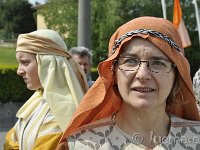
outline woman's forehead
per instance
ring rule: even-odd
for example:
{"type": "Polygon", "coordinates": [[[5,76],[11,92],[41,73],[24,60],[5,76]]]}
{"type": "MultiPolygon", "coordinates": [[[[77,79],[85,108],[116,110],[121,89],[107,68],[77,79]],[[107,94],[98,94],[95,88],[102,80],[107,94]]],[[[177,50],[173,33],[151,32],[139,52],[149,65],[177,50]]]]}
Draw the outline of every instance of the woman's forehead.
{"type": "Polygon", "coordinates": [[[167,56],[156,46],[151,42],[149,40],[140,38],[135,38],[131,40],[124,46],[123,47],[121,53],[123,55],[142,55],[157,56],[167,58],[167,56]]]}
{"type": "Polygon", "coordinates": [[[35,54],[27,52],[19,51],[16,53],[16,57],[19,58],[31,58],[35,57],[35,54]]]}

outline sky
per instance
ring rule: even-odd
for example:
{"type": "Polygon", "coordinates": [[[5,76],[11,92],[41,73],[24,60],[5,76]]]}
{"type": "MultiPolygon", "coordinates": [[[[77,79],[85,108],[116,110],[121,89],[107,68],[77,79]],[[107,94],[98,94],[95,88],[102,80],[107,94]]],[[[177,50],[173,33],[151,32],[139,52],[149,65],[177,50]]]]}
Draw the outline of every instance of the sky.
{"type": "Polygon", "coordinates": [[[36,2],[40,2],[38,3],[44,4],[46,0],[28,0],[30,3],[34,5],[35,3],[36,2]]]}

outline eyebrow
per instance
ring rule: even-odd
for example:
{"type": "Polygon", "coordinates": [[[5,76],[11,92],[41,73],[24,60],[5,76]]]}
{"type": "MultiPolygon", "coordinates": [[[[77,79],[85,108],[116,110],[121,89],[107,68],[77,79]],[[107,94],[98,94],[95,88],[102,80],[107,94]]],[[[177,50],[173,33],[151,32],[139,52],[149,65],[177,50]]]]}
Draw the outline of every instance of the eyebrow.
{"type": "Polygon", "coordinates": [[[154,60],[162,60],[171,61],[161,56],[152,56],[151,59],[154,60]]]}
{"type": "MultiPolygon", "coordinates": [[[[169,59],[165,58],[162,56],[154,56],[150,57],[150,60],[162,60],[171,61],[169,59]]],[[[124,53],[120,56],[125,57],[137,57],[137,58],[139,57],[135,54],[127,53],[126,52],[124,53]]]]}
{"type": "Polygon", "coordinates": [[[132,53],[128,53],[124,52],[125,53],[121,54],[121,56],[126,57],[139,57],[137,55],[132,53]]]}

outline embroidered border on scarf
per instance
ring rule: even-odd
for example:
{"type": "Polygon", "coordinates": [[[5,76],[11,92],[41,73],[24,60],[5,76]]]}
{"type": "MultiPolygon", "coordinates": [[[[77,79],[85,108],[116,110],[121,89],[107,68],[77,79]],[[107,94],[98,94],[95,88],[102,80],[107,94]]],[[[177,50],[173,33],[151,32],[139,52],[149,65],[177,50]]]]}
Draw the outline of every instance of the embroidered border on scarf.
{"type": "Polygon", "coordinates": [[[139,29],[137,30],[133,30],[129,32],[128,32],[120,37],[118,40],[115,40],[115,43],[112,49],[112,51],[110,55],[110,56],[114,54],[116,50],[124,39],[125,39],[139,33],[142,34],[149,34],[154,36],[160,38],[168,43],[177,50],[177,51],[182,53],[182,51],[180,47],[172,40],[167,36],[159,32],[153,30],[143,29],[139,29]]]}

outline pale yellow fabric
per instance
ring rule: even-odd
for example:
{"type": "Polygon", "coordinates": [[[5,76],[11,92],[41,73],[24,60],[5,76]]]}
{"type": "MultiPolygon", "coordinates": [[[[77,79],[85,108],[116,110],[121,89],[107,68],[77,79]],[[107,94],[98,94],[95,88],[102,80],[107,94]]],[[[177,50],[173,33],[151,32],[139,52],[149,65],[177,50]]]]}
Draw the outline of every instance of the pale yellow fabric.
{"type": "Polygon", "coordinates": [[[7,134],[5,146],[6,150],[17,148],[21,150],[29,150],[33,149],[36,150],[40,148],[52,147],[52,150],[55,149],[60,137],[65,129],[72,115],[86,91],[88,90],[85,74],[79,65],[75,62],[67,51],[67,47],[62,39],[57,32],[50,30],[46,29],[42,29],[26,34],[21,34],[18,38],[16,52],[21,51],[36,54],[36,57],[38,65],[38,73],[41,84],[43,88],[35,92],[29,99],[20,109],[17,113],[18,120],[13,129],[7,134]],[[48,139],[49,143],[45,143],[48,141],[39,141],[42,140],[47,140],[48,139]]]}
{"type": "Polygon", "coordinates": [[[46,100],[42,99],[42,93],[38,90],[22,107],[18,112],[17,115],[18,119],[19,118],[13,129],[10,130],[6,137],[6,141],[4,149],[7,150],[15,149],[26,150],[33,150],[38,149],[38,147],[44,148],[46,146],[53,147],[48,150],[54,150],[62,134],[62,131],[59,126],[53,114],[48,105],[46,100]],[[48,137],[48,141],[44,142],[41,146],[37,144],[42,142],[40,140],[46,138],[44,137],[48,137]]]}
{"type": "Polygon", "coordinates": [[[55,134],[51,135],[48,135],[38,138],[34,145],[33,150],[55,150],[56,146],[59,141],[60,138],[62,134],[55,134]]]}
{"type": "Polygon", "coordinates": [[[42,97],[43,91],[41,90],[39,90],[35,92],[29,99],[18,111],[16,115],[16,117],[21,118],[27,119],[31,114],[34,109],[35,109],[42,99],[42,97]]]}
{"type": "Polygon", "coordinates": [[[38,72],[42,86],[44,89],[43,98],[46,99],[49,106],[59,124],[60,128],[64,131],[71,117],[79,103],[84,94],[79,84],[77,79],[74,74],[72,68],[71,68],[69,63],[65,57],[60,57],[53,55],[37,55],[38,68],[38,72]]]}
{"type": "MultiPolygon", "coordinates": [[[[47,150],[45,149],[51,150],[55,150],[56,146],[59,141],[60,137],[61,137],[62,133],[56,133],[58,134],[46,135],[42,137],[38,138],[33,147],[32,150],[47,150]]],[[[19,150],[19,145],[16,143],[10,143],[10,145],[6,145],[4,146],[4,150],[19,150]]],[[[10,131],[10,134],[14,134],[13,131],[14,133],[14,129],[10,131]]]]}
{"type": "Polygon", "coordinates": [[[16,138],[15,132],[13,127],[7,134],[6,137],[6,143],[4,145],[4,150],[19,150],[19,146],[18,141],[14,140],[16,141],[10,139],[12,138],[16,138]]]}
{"type": "Polygon", "coordinates": [[[17,113],[16,116],[19,118],[18,121],[12,129],[7,133],[6,137],[6,141],[4,145],[4,150],[20,149],[20,144],[22,136],[23,129],[22,129],[29,121],[28,119],[36,108],[41,101],[42,99],[42,92],[43,91],[39,90],[35,92],[29,99],[20,109],[17,113]]]}

